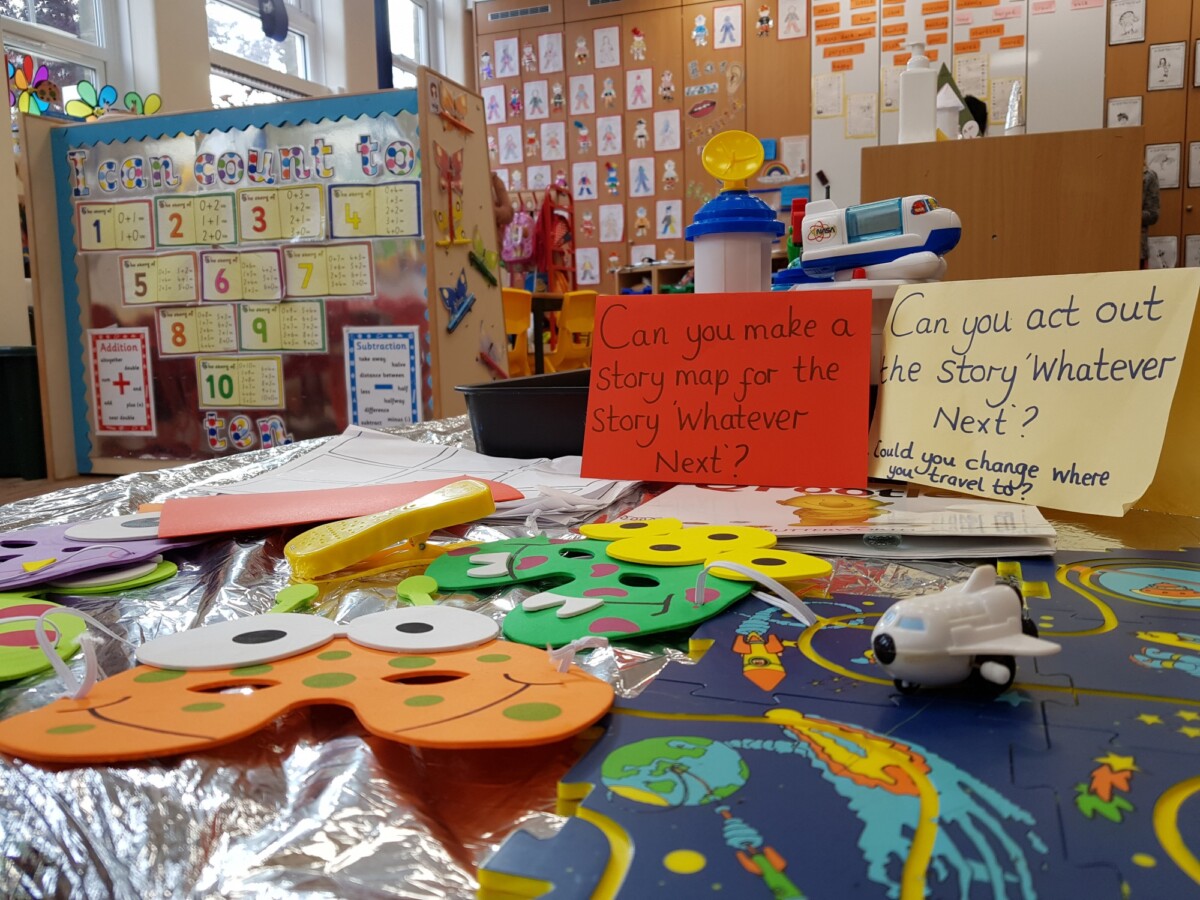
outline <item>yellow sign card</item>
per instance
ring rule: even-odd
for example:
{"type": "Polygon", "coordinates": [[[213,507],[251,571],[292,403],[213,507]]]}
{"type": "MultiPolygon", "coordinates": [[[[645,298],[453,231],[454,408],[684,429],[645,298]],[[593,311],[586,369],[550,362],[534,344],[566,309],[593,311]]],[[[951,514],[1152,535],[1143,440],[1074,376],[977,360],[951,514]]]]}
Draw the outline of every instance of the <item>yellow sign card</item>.
{"type": "Polygon", "coordinates": [[[1072,511],[1119,516],[1145,492],[1153,480],[1185,354],[1200,283],[1200,269],[1181,269],[908,285],[898,289],[885,326],[878,407],[870,438],[870,476],[898,479],[968,493],[1072,511]]]}

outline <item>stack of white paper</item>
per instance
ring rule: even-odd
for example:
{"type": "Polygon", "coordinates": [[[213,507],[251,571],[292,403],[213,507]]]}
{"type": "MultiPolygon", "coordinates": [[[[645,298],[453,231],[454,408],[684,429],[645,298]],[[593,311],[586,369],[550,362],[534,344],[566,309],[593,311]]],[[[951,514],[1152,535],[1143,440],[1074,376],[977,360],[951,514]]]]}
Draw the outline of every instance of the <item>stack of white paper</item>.
{"type": "Polygon", "coordinates": [[[258,477],[213,488],[222,493],[268,493],[422,481],[463,475],[484,478],[510,485],[525,494],[524,500],[501,502],[491,520],[518,521],[536,513],[539,520],[566,525],[586,519],[635,486],[637,482],[580,478],[581,457],[527,460],[492,457],[456,447],[421,443],[354,425],[320,447],[258,477]]]}

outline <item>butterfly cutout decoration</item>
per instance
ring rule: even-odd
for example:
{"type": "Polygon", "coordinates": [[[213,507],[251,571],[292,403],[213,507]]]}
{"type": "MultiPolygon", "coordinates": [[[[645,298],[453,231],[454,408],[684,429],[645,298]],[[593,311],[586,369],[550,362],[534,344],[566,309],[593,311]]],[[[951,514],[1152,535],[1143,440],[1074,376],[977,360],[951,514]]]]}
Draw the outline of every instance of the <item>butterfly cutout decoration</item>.
{"type": "Polygon", "coordinates": [[[461,227],[463,186],[462,182],[463,164],[463,149],[449,153],[434,140],[435,160],[439,174],[438,183],[440,188],[449,194],[448,217],[443,217],[439,212],[435,217],[438,227],[446,231],[447,237],[434,241],[437,246],[447,248],[452,244],[463,244],[470,243],[461,227]]]}
{"type": "Polygon", "coordinates": [[[496,286],[499,282],[495,271],[499,263],[499,253],[494,250],[486,250],[483,240],[478,228],[476,227],[473,240],[473,246],[469,253],[469,260],[472,265],[485,279],[492,286],[496,286]]]}
{"type": "Polygon", "coordinates": [[[162,104],[162,98],[156,93],[149,94],[144,98],[137,92],[131,91],[126,93],[123,99],[125,108],[136,115],[152,115],[160,109],[162,104]]]}
{"type": "Polygon", "coordinates": [[[77,84],[78,99],[69,100],[65,107],[65,112],[70,116],[88,121],[95,121],[105,114],[117,101],[119,96],[117,89],[110,84],[97,91],[96,86],[84,79],[77,84]]]}
{"type": "Polygon", "coordinates": [[[447,326],[447,331],[452,333],[456,329],[475,302],[475,295],[468,291],[465,272],[465,267],[461,272],[454,289],[443,287],[438,288],[442,302],[451,316],[447,326]]]}
{"type": "Polygon", "coordinates": [[[456,94],[444,82],[441,86],[440,116],[447,123],[463,131],[473,134],[473,129],[469,128],[465,122],[468,110],[468,98],[466,92],[456,94]]]}
{"type": "Polygon", "coordinates": [[[8,73],[10,107],[16,106],[20,112],[32,115],[43,115],[53,104],[60,101],[59,87],[50,80],[48,68],[45,64],[36,66],[31,55],[25,55],[19,68],[10,60],[7,65],[8,73]]]}
{"type": "Polygon", "coordinates": [[[442,189],[462,194],[463,151],[461,149],[451,154],[435,141],[434,146],[436,164],[439,172],[439,185],[442,189]]]}

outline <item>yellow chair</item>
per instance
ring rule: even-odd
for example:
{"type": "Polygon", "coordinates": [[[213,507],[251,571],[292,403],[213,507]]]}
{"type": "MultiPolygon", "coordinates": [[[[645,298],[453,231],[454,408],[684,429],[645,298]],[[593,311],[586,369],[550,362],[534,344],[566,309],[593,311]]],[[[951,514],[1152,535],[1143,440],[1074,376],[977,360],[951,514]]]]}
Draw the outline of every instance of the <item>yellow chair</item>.
{"type": "Polygon", "coordinates": [[[590,363],[597,291],[581,290],[564,293],[562,308],[558,318],[559,333],[556,346],[545,362],[547,371],[555,372],[589,367],[590,363]]]}
{"type": "Polygon", "coordinates": [[[508,369],[510,377],[524,376],[533,374],[530,358],[527,333],[531,323],[532,294],[528,291],[514,288],[502,288],[502,300],[506,335],[508,339],[508,369]]]}

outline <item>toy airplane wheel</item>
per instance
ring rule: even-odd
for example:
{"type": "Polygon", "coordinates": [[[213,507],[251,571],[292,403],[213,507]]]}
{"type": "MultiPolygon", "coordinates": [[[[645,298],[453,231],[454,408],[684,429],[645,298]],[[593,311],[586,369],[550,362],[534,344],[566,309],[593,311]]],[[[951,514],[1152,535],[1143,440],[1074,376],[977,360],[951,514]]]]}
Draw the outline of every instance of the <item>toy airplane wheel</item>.
{"type": "Polygon", "coordinates": [[[1022,633],[1029,636],[1035,637],[1039,637],[1039,632],[1036,624],[1028,615],[1022,617],[1022,633]]]}
{"type": "Polygon", "coordinates": [[[918,691],[920,686],[914,682],[897,679],[894,682],[895,687],[901,694],[910,695],[918,691]]]}
{"type": "Polygon", "coordinates": [[[1011,656],[983,656],[979,658],[978,674],[989,686],[1000,692],[1008,689],[1014,681],[1015,675],[1015,658],[1011,656]]]}

